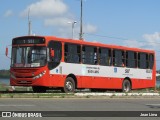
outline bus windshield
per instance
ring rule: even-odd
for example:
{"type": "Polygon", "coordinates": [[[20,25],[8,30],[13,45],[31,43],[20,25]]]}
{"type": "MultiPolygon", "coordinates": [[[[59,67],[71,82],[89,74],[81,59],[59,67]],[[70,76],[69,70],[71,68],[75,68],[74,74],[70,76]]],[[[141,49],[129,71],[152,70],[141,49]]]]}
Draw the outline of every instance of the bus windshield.
{"type": "Polygon", "coordinates": [[[12,52],[11,67],[41,67],[46,65],[47,61],[47,51],[46,47],[38,46],[27,47],[23,47],[17,46],[19,47],[14,47],[12,48],[12,52]]]}

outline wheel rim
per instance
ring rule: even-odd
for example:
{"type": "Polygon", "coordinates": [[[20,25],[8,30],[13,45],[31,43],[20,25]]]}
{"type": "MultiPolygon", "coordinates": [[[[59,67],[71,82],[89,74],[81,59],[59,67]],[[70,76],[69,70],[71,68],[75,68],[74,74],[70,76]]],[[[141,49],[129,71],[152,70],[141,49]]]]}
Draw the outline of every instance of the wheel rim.
{"type": "Polygon", "coordinates": [[[130,90],[130,85],[127,81],[124,85],[124,90],[125,92],[129,92],[130,90]]]}
{"type": "Polygon", "coordinates": [[[73,86],[72,82],[68,81],[66,83],[66,88],[68,91],[72,91],[73,90],[73,86]]]}

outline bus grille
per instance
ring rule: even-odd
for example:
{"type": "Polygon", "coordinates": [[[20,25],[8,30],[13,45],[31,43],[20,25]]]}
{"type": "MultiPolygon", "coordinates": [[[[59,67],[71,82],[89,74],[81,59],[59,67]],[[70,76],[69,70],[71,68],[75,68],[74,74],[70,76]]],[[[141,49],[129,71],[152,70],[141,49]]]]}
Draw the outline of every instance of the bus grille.
{"type": "Polygon", "coordinates": [[[21,81],[17,81],[17,84],[25,85],[23,84],[28,85],[32,84],[32,81],[28,81],[22,80],[21,81]]]}

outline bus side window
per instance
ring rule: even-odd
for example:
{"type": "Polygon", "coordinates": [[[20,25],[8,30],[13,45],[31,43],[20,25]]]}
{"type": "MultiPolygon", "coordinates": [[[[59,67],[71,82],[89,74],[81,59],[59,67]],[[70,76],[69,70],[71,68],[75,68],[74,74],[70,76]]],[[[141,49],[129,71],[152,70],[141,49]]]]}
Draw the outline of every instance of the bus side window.
{"type": "Polygon", "coordinates": [[[98,63],[97,54],[97,48],[96,47],[88,46],[83,46],[82,49],[82,63],[87,64],[92,64],[93,65],[98,63]]]}
{"type": "Polygon", "coordinates": [[[149,54],[149,68],[152,69],[153,69],[154,61],[154,55],[153,54],[149,54]]]}
{"type": "Polygon", "coordinates": [[[107,48],[99,48],[99,63],[100,65],[109,66],[111,65],[111,50],[107,48]]]}
{"type": "Polygon", "coordinates": [[[80,63],[81,56],[80,52],[81,50],[79,49],[81,49],[80,45],[73,44],[67,43],[65,45],[65,62],[72,63],[80,63]]]}
{"type": "Polygon", "coordinates": [[[119,67],[124,67],[125,65],[125,52],[121,50],[113,50],[113,65],[119,67]]]}
{"type": "Polygon", "coordinates": [[[147,54],[145,53],[138,53],[138,67],[142,69],[146,69],[147,67],[147,54]]]}
{"type": "Polygon", "coordinates": [[[136,68],[137,66],[137,57],[135,56],[137,56],[136,53],[136,52],[131,51],[127,51],[126,54],[126,67],[132,68],[136,68]]]}

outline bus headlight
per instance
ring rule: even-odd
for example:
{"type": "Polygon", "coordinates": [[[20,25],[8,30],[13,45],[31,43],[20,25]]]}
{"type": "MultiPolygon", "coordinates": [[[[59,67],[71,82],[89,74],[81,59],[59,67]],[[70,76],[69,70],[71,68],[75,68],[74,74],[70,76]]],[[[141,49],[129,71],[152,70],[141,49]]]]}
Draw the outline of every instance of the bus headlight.
{"type": "Polygon", "coordinates": [[[46,71],[41,72],[39,75],[38,75],[34,77],[33,78],[33,79],[37,79],[43,77],[41,76],[45,75],[46,71]]]}

